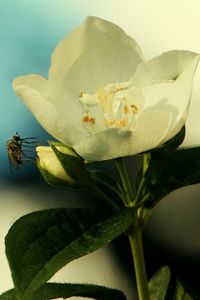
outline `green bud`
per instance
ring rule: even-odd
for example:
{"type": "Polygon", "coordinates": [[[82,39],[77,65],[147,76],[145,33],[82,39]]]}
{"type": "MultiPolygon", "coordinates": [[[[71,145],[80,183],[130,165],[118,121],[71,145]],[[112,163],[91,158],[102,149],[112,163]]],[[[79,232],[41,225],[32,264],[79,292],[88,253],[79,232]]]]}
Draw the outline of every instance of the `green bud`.
{"type": "Polygon", "coordinates": [[[84,162],[82,158],[78,156],[74,150],[60,143],[49,142],[50,146],[38,146],[36,149],[38,156],[38,166],[45,180],[50,184],[54,186],[65,186],[78,187],[85,186],[89,177],[89,173],[85,167],[84,162]]]}

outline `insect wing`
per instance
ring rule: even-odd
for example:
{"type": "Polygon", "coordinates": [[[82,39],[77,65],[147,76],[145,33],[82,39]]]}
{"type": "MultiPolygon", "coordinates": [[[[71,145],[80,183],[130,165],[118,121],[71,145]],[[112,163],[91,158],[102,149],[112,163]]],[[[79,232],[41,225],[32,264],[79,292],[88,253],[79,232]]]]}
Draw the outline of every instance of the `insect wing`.
{"type": "Polygon", "coordinates": [[[10,167],[11,173],[12,171],[12,169],[19,170],[19,166],[22,164],[21,155],[21,145],[17,142],[14,140],[11,139],[7,141],[6,146],[8,154],[8,156],[10,167]]]}
{"type": "Polygon", "coordinates": [[[11,174],[13,170],[14,169],[18,171],[19,170],[19,166],[20,166],[13,158],[13,157],[8,154],[9,166],[10,166],[10,170],[11,174]]]}

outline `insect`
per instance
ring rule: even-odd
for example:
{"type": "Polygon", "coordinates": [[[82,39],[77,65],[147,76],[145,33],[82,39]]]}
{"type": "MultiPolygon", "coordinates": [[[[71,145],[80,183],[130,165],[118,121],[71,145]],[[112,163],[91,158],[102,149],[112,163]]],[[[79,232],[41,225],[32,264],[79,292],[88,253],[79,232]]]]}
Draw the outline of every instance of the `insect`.
{"type": "Polygon", "coordinates": [[[25,149],[23,148],[27,148],[33,146],[33,144],[36,145],[37,141],[35,137],[33,137],[21,138],[18,132],[16,132],[16,134],[6,142],[6,146],[8,154],[8,156],[10,164],[10,169],[12,173],[12,168],[16,169],[14,170],[19,170],[20,164],[21,166],[24,161],[35,161],[35,159],[27,154],[27,152],[33,152],[33,150],[25,149]]]}

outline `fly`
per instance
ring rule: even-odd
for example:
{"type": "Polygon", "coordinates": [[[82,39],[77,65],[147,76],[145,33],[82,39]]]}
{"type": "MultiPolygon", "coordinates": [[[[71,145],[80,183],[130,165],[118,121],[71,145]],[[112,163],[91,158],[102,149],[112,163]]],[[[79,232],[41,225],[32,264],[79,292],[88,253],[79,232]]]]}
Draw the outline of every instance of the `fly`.
{"type": "Polygon", "coordinates": [[[25,160],[26,161],[30,161],[35,162],[35,159],[27,154],[27,152],[33,152],[33,150],[29,150],[28,148],[33,146],[33,144],[36,145],[37,141],[35,137],[33,137],[21,138],[17,131],[16,134],[6,142],[6,146],[8,154],[8,156],[10,164],[10,168],[11,172],[13,167],[15,170],[19,170],[19,168],[25,160]]]}

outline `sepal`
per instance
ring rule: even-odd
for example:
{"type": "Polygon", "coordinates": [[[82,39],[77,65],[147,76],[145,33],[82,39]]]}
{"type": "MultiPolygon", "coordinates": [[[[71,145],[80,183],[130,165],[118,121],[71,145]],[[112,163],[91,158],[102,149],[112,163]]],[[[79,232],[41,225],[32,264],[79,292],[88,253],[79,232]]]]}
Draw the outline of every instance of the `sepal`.
{"type": "Polygon", "coordinates": [[[49,142],[49,146],[39,146],[36,148],[38,156],[38,167],[40,171],[46,182],[54,186],[61,186],[63,187],[68,186],[76,188],[77,187],[81,187],[86,185],[89,178],[89,173],[86,168],[83,159],[79,156],[78,156],[74,150],[60,143],[54,142],[49,142]]]}

